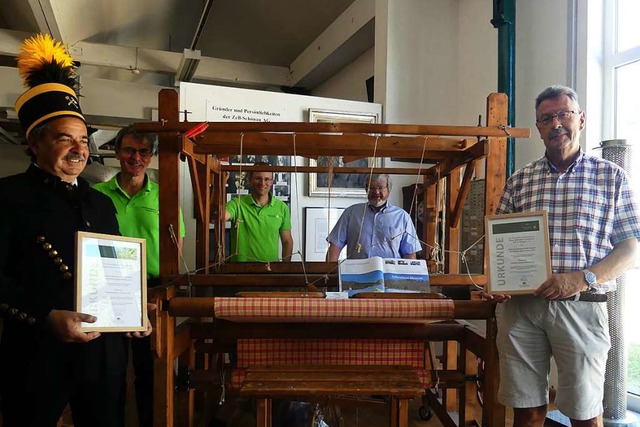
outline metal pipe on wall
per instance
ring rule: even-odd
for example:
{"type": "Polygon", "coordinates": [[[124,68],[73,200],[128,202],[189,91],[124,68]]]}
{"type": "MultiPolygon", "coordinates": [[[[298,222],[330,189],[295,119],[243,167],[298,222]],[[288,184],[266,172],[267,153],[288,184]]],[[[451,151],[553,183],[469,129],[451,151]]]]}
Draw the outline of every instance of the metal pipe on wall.
{"type": "MultiPolygon", "coordinates": [[[[606,366],[603,408],[604,426],[621,426],[638,425],[636,416],[627,411],[627,357],[623,305],[625,298],[626,274],[616,280],[617,290],[609,294],[607,305],[611,345],[606,366]]],[[[632,145],[623,139],[601,141],[602,157],[616,164],[625,170],[628,174],[632,174],[631,168],[632,164],[632,145]]]]}
{"type": "MultiPolygon", "coordinates": [[[[515,0],[493,0],[493,18],[490,23],[498,30],[498,92],[505,93],[508,98],[508,125],[512,127],[515,125],[515,41],[516,13],[515,0]]],[[[507,138],[506,177],[512,175],[515,170],[515,140],[512,138],[507,138]]]]}

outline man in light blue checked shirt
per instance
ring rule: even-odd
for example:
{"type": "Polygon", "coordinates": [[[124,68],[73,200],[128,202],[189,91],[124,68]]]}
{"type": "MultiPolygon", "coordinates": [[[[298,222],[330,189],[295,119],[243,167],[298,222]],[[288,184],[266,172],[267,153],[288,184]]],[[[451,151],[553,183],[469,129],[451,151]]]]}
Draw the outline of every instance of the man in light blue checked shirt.
{"type": "Polygon", "coordinates": [[[337,261],[343,248],[347,246],[347,259],[363,259],[378,256],[385,258],[400,258],[415,259],[417,254],[422,248],[410,216],[406,211],[387,202],[393,185],[390,176],[386,174],[380,174],[371,176],[366,188],[367,192],[368,202],[352,205],[343,212],[327,239],[330,244],[327,254],[327,261],[337,261]]]}
{"type": "Polygon", "coordinates": [[[566,300],[584,291],[603,293],[615,290],[615,279],[634,264],[640,231],[637,203],[632,196],[625,172],[613,163],[587,154],[580,149],[579,136],[585,125],[585,112],[580,110],[576,93],[573,89],[561,86],[550,86],[536,98],[536,126],[546,147],[545,155],[521,169],[508,179],[497,210],[498,214],[543,210],[548,213],[552,275],[531,296],[484,295],[501,303],[497,309],[498,331],[497,344],[500,356],[501,373],[499,399],[505,405],[514,407],[514,426],[543,426],[547,411],[550,361],[551,355],[555,358],[558,369],[558,389],[555,403],[559,410],[571,420],[573,426],[602,426],[602,404],[606,361],[610,344],[606,303],[566,300]]]}

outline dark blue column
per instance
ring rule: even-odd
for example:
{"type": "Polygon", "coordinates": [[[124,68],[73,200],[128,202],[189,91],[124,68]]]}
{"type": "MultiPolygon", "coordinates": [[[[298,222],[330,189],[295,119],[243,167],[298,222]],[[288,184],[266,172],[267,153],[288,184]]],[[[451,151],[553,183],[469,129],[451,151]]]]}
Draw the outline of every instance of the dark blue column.
{"type": "MultiPolygon", "coordinates": [[[[508,123],[510,127],[515,127],[515,23],[515,0],[493,0],[493,18],[491,21],[492,25],[498,29],[498,92],[505,93],[508,97],[508,123]]],[[[507,139],[506,177],[510,176],[515,171],[515,141],[512,137],[507,139]]]]}

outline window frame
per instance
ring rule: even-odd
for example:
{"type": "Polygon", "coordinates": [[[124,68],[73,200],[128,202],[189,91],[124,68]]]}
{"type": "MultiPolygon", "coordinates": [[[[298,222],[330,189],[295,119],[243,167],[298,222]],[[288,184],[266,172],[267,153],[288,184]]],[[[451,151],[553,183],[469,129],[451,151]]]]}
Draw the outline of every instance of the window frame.
{"type": "MultiPolygon", "coordinates": [[[[603,10],[603,67],[602,72],[603,82],[602,135],[610,135],[614,138],[623,137],[618,135],[617,122],[617,101],[616,97],[617,93],[616,70],[621,67],[640,60],[640,44],[623,51],[617,51],[617,38],[618,34],[617,27],[617,16],[618,0],[605,0],[603,10]]],[[[632,393],[627,390],[627,405],[628,409],[636,412],[640,412],[640,394],[636,394],[632,393]]],[[[640,152],[634,156],[640,158],[640,152]]],[[[635,150],[640,151],[640,146],[635,150]]]]}

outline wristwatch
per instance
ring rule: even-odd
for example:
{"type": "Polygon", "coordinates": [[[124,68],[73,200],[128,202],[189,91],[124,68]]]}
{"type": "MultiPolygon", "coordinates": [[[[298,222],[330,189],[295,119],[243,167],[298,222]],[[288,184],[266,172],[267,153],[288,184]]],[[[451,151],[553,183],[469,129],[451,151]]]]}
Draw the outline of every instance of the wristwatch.
{"type": "Polygon", "coordinates": [[[585,280],[588,286],[587,291],[597,291],[597,278],[595,274],[589,270],[587,269],[583,269],[582,272],[584,275],[585,280]]]}

